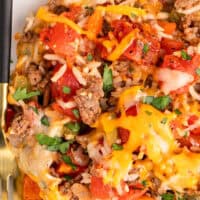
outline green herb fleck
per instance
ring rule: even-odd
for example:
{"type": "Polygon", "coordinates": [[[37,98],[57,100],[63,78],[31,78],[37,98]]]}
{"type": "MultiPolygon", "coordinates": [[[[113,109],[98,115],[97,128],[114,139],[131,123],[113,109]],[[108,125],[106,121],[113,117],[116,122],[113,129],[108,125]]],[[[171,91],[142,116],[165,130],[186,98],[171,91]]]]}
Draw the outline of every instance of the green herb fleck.
{"type": "Polygon", "coordinates": [[[133,18],[137,17],[137,15],[133,13],[131,13],[131,17],[133,18]]]}
{"type": "Polygon", "coordinates": [[[39,96],[40,95],[40,91],[36,91],[30,92],[28,93],[26,88],[17,88],[17,89],[13,95],[13,97],[16,101],[28,99],[35,96],[39,96]]]}
{"type": "Polygon", "coordinates": [[[71,131],[76,134],[79,132],[81,127],[80,127],[79,123],[75,122],[70,122],[64,125],[71,131]]]}
{"type": "Polygon", "coordinates": [[[37,114],[39,114],[39,112],[37,108],[32,106],[29,107],[37,114]]]}
{"type": "Polygon", "coordinates": [[[147,181],[146,180],[142,180],[141,183],[145,188],[147,185],[147,181]]]}
{"type": "Polygon", "coordinates": [[[175,109],[174,111],[177,115],[181,115],[182,113],[179,109],[175,109]]]}
{"type": "Polygon", "coordinates": [[[49,126],[50,125],[48,117],[44,115],[41,119],[41,123],[45,126],[49,126]]]}
{"type": "Polygon", "coordinates": [[[188,135],[190,133],[187,131],[185,131],[184,134],[183,138],[184,137],[185,139],[188,135]]]}
{"type": "Polygon", "coordinates": [[[50,137],[46,135],[41,133],[42,134],[37,134],[36,136],[36,140],[38,141],[40,145],[53,146],[60,144],[61,144],[62,140],[61,138],[57,137],[50,137]]]}
{"type": "Polygon", "coordinates": [[[64,86],[63,89],[63,93],[66,94],[70,94],[71,92],[71,88],[66,86],[64,86]]]}
{"type": "Polygon", "coordinates": [[[89,6],[85,6],[86,14],[87,15],[92,15],[94,12],[94,8],[89,6]]]}
{"type": "Polygon", "coordinates": [[[64,177],[66,181],[68,181],[72,180],[72,177],[69,175],[65,175],[64,177]]]}
{"type": "Polygon", "coordinates": [[[112,71],[107,65],[104,67],[103,80],[103,89],[105,93],[106,93],[110,92],[113,88],[113,76],[112,71]]]}
{"type": "Polygon", "coordinates": [[[77,169],[76,165],[72,163],[72,161],[70,157],[66,155],[63,155],[62,158],[63,161],[67,164],[72,167],[73,170],[76,170],[77,169]]]}
{"type": "Polygon", "coordinates": [[[25,48],[23,52],[23,55],[31,56],[31,52],[29,48],[25,48]]]}
{"type": "Polygon", "coordinates": [[[57,137],[50,137],[44,134],[37,134],[36,136],[36,140],[38,141],[40,145],[45,145],[49,151],[59,151],[63,154],[65,154],[69,148],[71,146],[69,145],[73,143],[73,140],[63,141],[61,138],[57,137]]]}
{"type": "Polygon", "coordinates": [[[196,71],[196,73],[199,77],[200,75],[200,68],[197,68],[196,71]]]}
{"type": "Polygon", "coordinates": [[[174,200],[174,194],[170,193],[166,193],[161,195],[162,200],[174,200]]]}
{"type": "Polygon", "coordinates": [[[118,151],[119,150],[123,150],[123,146],[119,144],[114,143],[113,145],[112,143],[112,149],[118,151]]]}
{"type": "Polygon", "coordinates": [[[166,124],[168,119],[167,118],[163,118],[161,121],[162,124],[166,124]]]}
{"type": "Polygon", "coordinates": [[[156,109],[160,110],[163,110],[170,104],[171,100],[172,99],[168,96],[162,96],[154,98],[151,104],[152,104],[152,107],[153,105],[156,109]]]}
{"type": "Polygon", "coordinates": [[[146,42],[146,44],[144,44],[143,49],[143,53],[146,54],[147,54],[149,50],[149,46],[146,42]]]}
{"type": "Polygon", "coordinates": [[[14,62],[11,58],[10,60],[10,64],[14,63],[14,62]]]}
{"type": "Polygon", "coordinates": [[[77,119],[80,117],[80,114],[78,109],[73,109],[72,111],[74,115],[77,119]]]}
{"type": "Polygon", "coordinates": [[[148,111],[147,109],[145,112],[145,113],[150,116],[152,115],[152,112],[148,111]]]}
{"type": "Polygon", "coordinates": [[[93,59],[92,53],[91,55],[90,52],[87,56],[87,61],[92,61],[93,59]]]}
{"type": "Polygon", "coordinates": [[[188,53],[187,55],[187,51],[186,53],[183,49],[181,52],[181,57],[185,60],[191,60],[191,57],[188,53]]]}
{"type": "Polygon", "coordinates": [[[151,104],[154,98],[153,96],[146,96],[143,101],[143,103],[147,104],[151,104]]]}

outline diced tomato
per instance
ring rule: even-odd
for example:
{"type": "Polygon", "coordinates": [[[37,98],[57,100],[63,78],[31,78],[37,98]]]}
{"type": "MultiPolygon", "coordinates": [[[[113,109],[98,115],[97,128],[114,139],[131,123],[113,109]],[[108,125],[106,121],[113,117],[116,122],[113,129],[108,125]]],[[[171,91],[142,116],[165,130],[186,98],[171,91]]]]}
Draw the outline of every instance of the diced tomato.
{"type": "Polygon", "coordinates": [[[125,129],[121,127],[119,127],[118,130],[118,136],[121,140],[121,143],[124,144],[128,141],[130,134],[129,130],[125,129]]]}
{"type": "Polygon", "coordinates": [[[137,106],[138,105],[134,105],[130,107],[126,110],[126,115],[129,116],[137,116],[138,113],[137,106]]]}
{"type": "Polygon", "coordinates": [[[140,64],[141,64],[142,60],[142,46],[140,45],[139,44],[137,40],[134,40],[132,44],[127,48],[123,55],[127,58],[136,62],[140,64]]]}
{"type": "Polygon", "coordinates": [[[112,189],[109,185],[105,185],[103,182],[103,179],[99,177],[93,176],[91,179],[91,181],[90,190],[93,198],[104,199],[110,199],[110,198],[112,194],[112,189]]]}
{"type": "Polygon", "coordinates": [[[133,42],[127,49],[124,53],[123,55],[127,58],[136,62],[139,64],[154,64],[157,62],[159,54],[160,49],[160,45],[159,40],[149,35],[147,35],[146,37],[145,35],[145,40],[142,42],[138,40],[134,40],[133,42]],[[143,49],[144,45],[147,45],[148,50],[144,54],[143,49]],[[143,46],[142,44],[143,42],[143,46]]]}
{"type": "Polygon", "coordinates": [[[121,19],[123,20],[115,20],[111,23],[113,24],[111,25],[114,30],[113,32],[115,37],[119,40],[117,41],[121,41],[124,37],[125,36],[130,33],[133,29],[133,25],[125,20],[121,19]]]}
{"type": "Polygon", "coordinates": [[[162,38],[161,43],[161,48],[164,49],[166,54],[170,54],[174,52],[175,51],[177,51],[183,49],[184,45],[182,41],[179,41],[171,39],[166,38],[162,38]]]}
{"type": "Polygon", "coordinates": [[[57,54],[63,55],[68,57],[70,59],[75,56],[74,53],[75,50],[71,43],[72,42],[77,38],[79,38],[79,36],[77,32],[67,26],[63,24],[57,23],[56,25],[50,28],[46,28],[40,33],[40,37],[41,41],[45,44],[52,50],[57,54]]]}
{"type": "Polygon", "coordinates": [[[74,21],[79,17],[82,9],[81,8],[79,5],[72,5],[69,7],[69,11],[63,13],[62,15],[63,15],[68,18],[74,21]]]}
{"type": "Polygon", "coordinates": [[[198,55],[194,55],[191,60],[185,60],[176,56],[172,55],[166,55],[164,58],[164,63],[163,61],[162,67],[170,68],[172,69],[179,70],[183,72],[185,72],[191,74],[195,76],[196,75],[195,71],[198,66],[199,68],[200,62],[200,56],[198,55]]]}
{"type": "MultiPolygon", "coordinates": [[[[52,97],[56,99],[56,98],[60,98],[64,101],[68,101],[71,97],[75,95],[77,90],[80,89],[81,86],[73,74],[72,70],[68,67],[67,70],[61,78],[56,82],[51,83],[51,89],[52,97]],[[70,89],[70,93],[69,94],[65,94],[63,90],[64,87],[68,87],[70,89]]],[[[59,65],[58,65],[55,67],[54,74],[59,70],[61,66],[59,65]]]]}
{"type": "Polygon", "coordinates": [[[191,115],[193,116],[190,116],[188,120],[188,124],[191,125],[195,123],[199,118],[199,117],[195,115],[191,115]]]}
{"type": "Polygon", "coordinates": [[[13,119],[16,113],[11,107],[8,107],[6,111],[6,132],[11,125],[13,119]]]}
{"type": "Polygon", "coordinates": [[[23,180],[23,200],[41,200],[40,195],[39,197],[40,190],[39,186],[31,179],[26,175],[25,176],[23,180]]]}

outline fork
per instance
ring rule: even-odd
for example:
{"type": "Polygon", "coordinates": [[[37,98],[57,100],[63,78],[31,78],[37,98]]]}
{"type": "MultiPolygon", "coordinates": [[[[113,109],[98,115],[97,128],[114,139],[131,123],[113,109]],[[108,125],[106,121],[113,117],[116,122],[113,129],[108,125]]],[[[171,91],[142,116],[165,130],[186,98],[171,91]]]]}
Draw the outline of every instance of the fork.
{"type": "Polygon", "coordinates": [[[7,105],[7,93],[9,76],[10,60],[11,39],[12,5],[12,0],[1,0],[0,3],[0,99],[1,97],[0,104],[0,117],[1,123],[0,138],[0,200],[14,200],[14,180],[17,175],[17,167],[15,158],[13,154],[9,149],[6,144],[5,129],[5,113],[7,105]]]}

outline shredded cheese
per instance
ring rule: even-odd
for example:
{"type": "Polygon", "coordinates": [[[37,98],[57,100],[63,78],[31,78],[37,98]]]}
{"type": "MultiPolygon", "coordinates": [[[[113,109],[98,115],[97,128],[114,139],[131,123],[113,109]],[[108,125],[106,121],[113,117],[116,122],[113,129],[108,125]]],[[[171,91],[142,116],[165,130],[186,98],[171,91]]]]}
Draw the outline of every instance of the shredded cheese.
{"type": "Polygon", "coordinates": [[[54,75],[51,79],[52,82],[56,82],[63,76],[67,69],[67,65],[65,63],[54,75]]]}
{"type": "Polygon", "coordinates": [[[138,29],[134,29],[134,30],[129,33],[129,34],[125,36],[119,44],[108,57],[107,59],[111,61],[114,61],[118,59],[130,45],[136,37],[139,31],[138,29]]]}
{"type": "MultiPolygon", "coordinates": [[[[110,163],[109,168],[104,178],[104,182],[117,188],[122,180],[126,177],[133,163],[132,152],[136,151],[139,147],[144,146],[145,148],[145,154],[152,163],[152,168],[156,176],[161,179],[162,183],[169,187],[173,188],[178,191],[182,191],[186,188],[192,189],[196,189],[197,183],[200,177],[200,154],[190,152],[184,149],[180,154],[175,153],[178,148],[178,145],[173,136],[170,126],[170,121],[175,118],[175,114],[170,113],[166,114],[159,111],[149,105],[143,104],[139,106],[139,112],[137,116],[126,116],[122,103],[128,97],[130,97],[130,93],[135,94],[138,89],[139,92],[139,87],[129,89],[129,91],[122,94],[120,98],[121,99],[119,107],[122,113],[120,118],[113,119],[110,112],[102,115],[96,124],[97,130],[105,132],[105,134],[109,134],[118,127],[121,127],[129,130],[130,134],[128,142],[123,145],[123,150],[119,151],[113,151],[111,158],[107,160],[110,163]],[[167,122],[165,124],[161,123],[163,118],[168,118],[167,122]],[[147,115],[146,111],[151,112],[151,115],[147,115]]],[[[142,164],[141,166],[145,167],[147,166],[142,164]]]]}

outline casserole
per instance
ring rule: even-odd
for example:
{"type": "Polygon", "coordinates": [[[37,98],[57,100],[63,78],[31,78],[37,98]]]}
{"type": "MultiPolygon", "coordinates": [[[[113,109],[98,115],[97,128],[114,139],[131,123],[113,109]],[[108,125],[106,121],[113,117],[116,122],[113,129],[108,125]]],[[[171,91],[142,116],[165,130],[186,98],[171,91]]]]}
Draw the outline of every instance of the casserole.
{"type": "Polygon", "coordinates": [[[199,67],[200,59],[198,41],[198,23],[199,2],[193,1],[189,6],[186,1],[165,2],[155,1],[151,4],[147,1],[73,1],[54,1],[50,0],[47,6],[40,6],[36,13],[36,17],[29,17],[23,33],[15,35],[18,40],[17,52],[18,61],[10,81],[8,98],[9,108],[13,114],[11,120],[7,122],[7,138],[11,147],[15,153],[20,167],[40,187],[40,196],[44,199],[154,199],[173,200],[177,199],[200,198],[198,189],[200,160],[199,147],[199,96],[198,92],[200,71],[199,67]]]}

